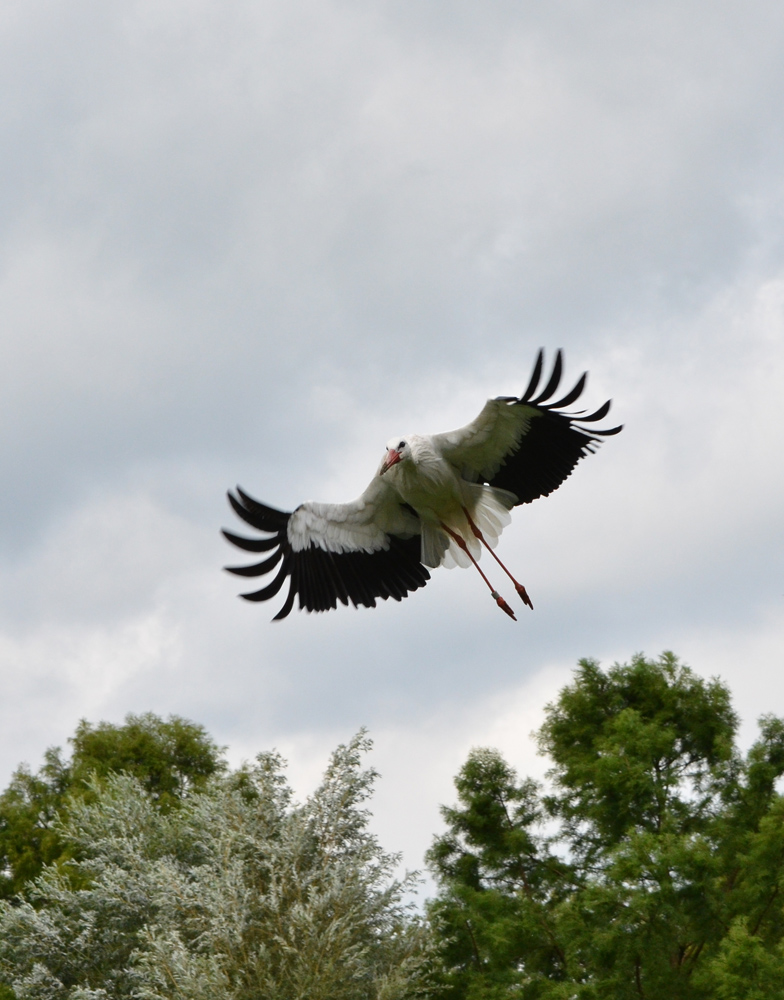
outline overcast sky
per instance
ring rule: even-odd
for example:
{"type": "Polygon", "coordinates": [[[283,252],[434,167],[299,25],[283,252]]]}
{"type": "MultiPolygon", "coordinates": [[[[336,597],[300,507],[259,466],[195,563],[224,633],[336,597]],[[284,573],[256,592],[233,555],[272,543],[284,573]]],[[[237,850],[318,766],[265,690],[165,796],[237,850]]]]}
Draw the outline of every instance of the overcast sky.
{"type": "Polygon", "coordinates": [[[730,684],[748,743],[761,712],[784,713],[784,10],[781,2],[560,0],[538,3],[444,0],[232,0],[6,0],[0,11],[0,338],[0,782],[23,760],[38,768],[47,745],[64,745],[80,718],[121,722],[128,712],[176,713],[204,724],[236,762],[276,745],[286,756],[299,794],[313,786],[331,748],[367,725],[376,744],[372,762],[383,774],[373,808],[382,842],[416,868],[439,825],[438,804],[453,801],[452,779],[472,745],[497,745],[523,774],[544,772],[529,735],[581,656],[611,662],[671,648],[704,677],[718,675],[730,684]],[[475,572],[437,570],[427,588],[403,602],[269,622],[280,602],[255,607],[236,598],[243,584],[220,569],[237,558],[217,530],[237,527],[224,493],[238,482],[259,499],[288,510],[304,500],[347,501],[363,491],[393,434],[449,430],[471,421],[488,397],[522,391],[539,347],[564,348],[568,383],[590,370],[586,406],[614,397],[612,416],[625,425],[552,496],[516,511],[499,550],[533,597],[516,624],[498,611],[475,572]]]}

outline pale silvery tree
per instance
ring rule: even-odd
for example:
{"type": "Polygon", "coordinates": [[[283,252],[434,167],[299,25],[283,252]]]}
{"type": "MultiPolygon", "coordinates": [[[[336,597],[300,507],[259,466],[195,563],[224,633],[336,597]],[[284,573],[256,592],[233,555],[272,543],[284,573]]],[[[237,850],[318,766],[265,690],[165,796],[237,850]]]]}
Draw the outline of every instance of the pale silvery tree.
{"type": "Polygon", "coordinates": [[[361,767],[361,755],[371,745],[363,732],[334,752],[320,787],[301,805],[294,804],[283,771],[285,763],[276,753],[260,754],[253,765],[217,779],[179,804],[162,812],[133,778],[120,774],[93,785],[91,801],[73,802],[61,832],[73,846],[77,860],[45,870],[20,899],[0,905],[0,980],[11,986],[17,1000],[87,1000],[133,998],[140,1000],[296,1000],[396,1000],[429,994],[429,946],[426,932],[404,901],[416,878],[394,879],[398,856],[385,853],[368,829],[367,801],[377,774],[361,767]]]}

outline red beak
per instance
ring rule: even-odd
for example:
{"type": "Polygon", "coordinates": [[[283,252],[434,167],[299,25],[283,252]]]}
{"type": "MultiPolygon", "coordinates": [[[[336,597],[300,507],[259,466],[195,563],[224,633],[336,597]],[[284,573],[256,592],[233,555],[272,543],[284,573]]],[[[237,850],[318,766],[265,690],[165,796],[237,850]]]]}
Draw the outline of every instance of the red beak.
{"type": "Polygon", "coordinates": [[[401,461],[401,454],[394,449],[389,449],[381,468],[379,474],[382,475],[391,467],[401,461]]]}

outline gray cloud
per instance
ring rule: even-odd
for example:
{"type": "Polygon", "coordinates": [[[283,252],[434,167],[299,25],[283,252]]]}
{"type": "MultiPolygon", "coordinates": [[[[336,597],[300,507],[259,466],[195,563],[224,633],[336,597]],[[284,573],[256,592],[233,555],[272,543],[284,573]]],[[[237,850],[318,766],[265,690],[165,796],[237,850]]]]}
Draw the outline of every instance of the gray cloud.
{"type": "Polygon", "coordinates": [[[771,653],[784,636],[781,554],[784,328],[782,11],[779,4],[673,3],[638,9],[606,0],[545,5],[351,3],[102,5],[85,0],[9,7],[0,20],[0,132],[6,183],[0,195],[0,473],[0,646],[2,773],[68,736],[79,717],[121,719],[127,711],[178,712],[202,721],[239,754],[279,742],[305,780],[330,743],[370,723],[390,772],[385,829],[415,852],[425,843],[435,815],[426,795],[450,796],[448,779],[471,742],[514,729],[504,705],[551,696],[578,656],[622,657],[671,646],[741,688],[744,714],[779,709],[771,653]],[[537,610],[514,626],[499,615],[472,574],[437,572],[428,588],[403,604],[269,623],[271,612],[241,603],[217,567],[233,558],[216,534],[233,520],[222,491],[237,481],[271,504],[347,499],[363,490],[391,433],[444,430],[471,420],[487,396],[522,390],[539,344],[565,347],[569,378],[589,367],[591,401],[611,396],[625,428],[551,498],[518,512],[501,545],[532,593],[537,610]]]}

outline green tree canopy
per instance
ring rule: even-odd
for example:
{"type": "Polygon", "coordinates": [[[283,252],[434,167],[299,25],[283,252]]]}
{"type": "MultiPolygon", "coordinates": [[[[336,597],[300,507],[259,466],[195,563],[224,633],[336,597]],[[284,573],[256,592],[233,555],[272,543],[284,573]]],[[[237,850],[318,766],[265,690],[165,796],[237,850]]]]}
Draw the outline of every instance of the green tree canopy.
{"type": "Polygon", "coordinates": [[[737,722],[726,687],[716,681],[705,682],[668,652],[654,662],[639,656],[603,672],[593,660],[582,660],[573,681],[548,708],[538,739],[540,750],[552,760],[550,793],[544,796],[531,780],[522,781],[495,750],[473,750],[456,781],[460,804],[444,811],[448,832],[437,839],[428,856],[440,889],[429,910],[441,942],[447,996],[454,998],[650,998],[654,1000],[730,1000],[771,996],[772,982],[784,983],[784,895],[784,802],[775,785],[784,770],[784,722],[770,716],[761,721],[761,736],[744,758],[734,745],[737,722]]]}
{"type": "Polygon", "coordinates": [[[43,766],[34,775],[25,764],[16,770],[7,789],[0,796],[0,898],[8,898],[19,892],[27,881],[37,876],[44,865],[71,856],[71,849],[63,842],[55,821],[69,801],[92,794],[90,781],[93,776],[103,778],[112,773],[125,773],[136,777],[160,809],[166,809],[193,790],[202,787],[209,776],[225,768],[221,751],[202,726],[175,716],[165,720],[151,713],[136,716],[129,714],[122,726],[103,722],[94,727],[82,720],[70,741],[73,750],[70,759],[65,759],[59,747],[46,750],[43,766]]]}

